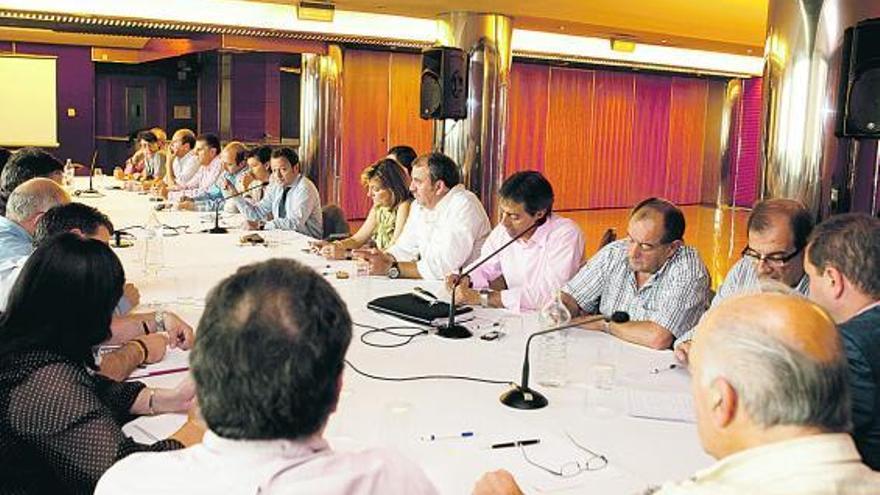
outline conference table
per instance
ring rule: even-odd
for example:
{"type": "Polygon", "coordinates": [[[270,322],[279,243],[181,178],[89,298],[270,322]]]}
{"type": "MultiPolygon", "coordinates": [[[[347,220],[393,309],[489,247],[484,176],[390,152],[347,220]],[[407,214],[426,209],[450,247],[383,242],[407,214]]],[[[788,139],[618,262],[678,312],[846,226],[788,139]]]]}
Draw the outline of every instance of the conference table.
{"type": "MultiPolygon", "coordinates": [[[[531,385],[548,397],[549,406],[535,410],[510,409],[498,399],[511,386],[452,380],[384,381],[366,377],[346,365],[338,409],[330,418],[324,435],[336,450],[354,450],[382,446],[396,449],[420,465],[442,494],[467,494],[483,472],[504,468],[513,473],[526,493],[589,494],[635,493],[668,480],[680,480],[711,464],[713,460],[702,451],[694,422],[632,416],[634,402],[689,407],[680,403],[691,388],[687,370],[669,366],[675,362],[671,351],[656,351],[623,342],[603,333],[574,329],[568,331],[566,382],[562,387],[545,387],[532,380],[531,385]],[[607,467],[566,478],[554,476],[527,462],[520,447],[490,449],[491,444],[530,439],[541,441],[523,448],[532,461],[552,469],[586,457],[569,439],[607,458],[607,467]],[[597,389],[594,375],[602,371],[604,387],[597,389]],[[613,387],[608,388],[609,369],[613,376],[613,387]]],[[[358,276],[355,261],[328,261],[307,251],[309,238],[294,232],[262,231],[265,245],[241,245],[240,215],[221,214],[229,233],[215,234],[199,232],[213,224],[213,213],[161,210],[146,194],[113,189],[121,184],[107,177],[99,198],[80,196],[76,199],[106,212],[117,229],[128,229],[135,237],[133,247],[115,249],[125,267],[128,280],[135,283],[141,292],[141,305],[133,311],[161,308],[175,312],[196,329],[208,289],[241,266],[273,258],[292,258],[322,273],[344,300],[355,324],[347,359],[362,372],[394,379],[424,375],[460,375],[509,382],[519,382],[527,337],[540,329],[535,313],[518,314],[504,310],[477,308],[468,324],[476,337],[452,341],[432,334],[420,335],[401,347],[374,347],[360,341],[366,325],[377,327],[408,325],[403,321],[367,309],[367,302],[376,297],[408,292],[418,286],[439,295],[445,291],[439,281],[392,280],[379,276],[358,276]],[[146,271],[143,227],[153,215],[167,227],[163,232],[161,266],[146,271]],[[495,329],[507,334],[500,339],[488,342],[477,337],[495,329]]],[[[138,418],[125,426],[126,434],[149,444],[174,432],[185,420],[183,413],[138,418]]],[[[185,377],[186,351],[170,350],[165,360],[135,373],[151,386],[174,386],[185,377]]],[[[372,333],[367,342],[383,344],[401,343],[401,337],[372,333]]],[[[532,349],[532,374],[541,368],[532,349]]],[[[73,185],[83,187],[83,178],[73,185]]]]}

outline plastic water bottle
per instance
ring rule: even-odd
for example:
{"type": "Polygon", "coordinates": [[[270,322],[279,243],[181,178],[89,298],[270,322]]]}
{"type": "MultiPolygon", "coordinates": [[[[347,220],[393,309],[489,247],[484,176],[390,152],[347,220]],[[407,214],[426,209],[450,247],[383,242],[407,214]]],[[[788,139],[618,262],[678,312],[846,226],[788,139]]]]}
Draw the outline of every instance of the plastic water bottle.
{"type": "Polygon", "coordinates": [[[159,221],[155,211],[151,211],[149,218],[145,226],[143,239],[144,267],[144,274],[148,277],[156,277],[164,266],[164,242],[163,229],[162,225],[159,221]]]}
{"type": "MultiPolygon", "coordinates": [[[[567,329],[536,337],[536,342],[538,349],[538,355],[537,380],[539,384],[550,387],[561,387],[565,385],[566,379],[568,354],[567,350],[568,340],[567,329]]],[[[552,298],[541,310],[539,314],[539,322],[542,330],[564,325],[571,320],[571,314],[561,300],[561,290],[557,290],[552,298]]]]}
{"type": "Polygon", "coordinates": [[[69,187],[73,185],[73,181],[75,174],[75,168],[73,165],[72,161],[69,157],[64,165],[63,174],[63,185],[67,186],[69,187]]]}

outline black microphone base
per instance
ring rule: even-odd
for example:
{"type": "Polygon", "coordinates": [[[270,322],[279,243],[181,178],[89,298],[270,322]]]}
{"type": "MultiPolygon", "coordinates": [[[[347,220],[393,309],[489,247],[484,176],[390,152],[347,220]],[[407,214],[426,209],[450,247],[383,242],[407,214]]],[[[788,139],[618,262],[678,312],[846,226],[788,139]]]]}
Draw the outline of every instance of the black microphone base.
{"type": "Polygon", "coordinates": [[[85,196],[98,197],[102,197],[105,195],[98,190],[91,188],[83,190],[78,190],[74,192],[74,196],[85,196]]]}
{"type": "Polygon", "coordinates": [[[228,233],[228,229],[227,229],[223,227],[216,226],[214,227],[206,230],[206,232],[213,234],[224,234],[228,233]]]}
{"type": "Polygon", "coordinates": [[[465,327],[460,325],[456,325],[448,326],[440,326],[435,334],[441,337],[451,339],[463,339],[472,337],[474,335],[465,327]]]}
{"type": "Polygon", "coordinates": [[[524,388],[517,386],[500,396],[500,401],[505,405],[512,408],[527,410],[538,409],[542,408],[548,405],[548,399],[538,392],[528,388],[524,388]]]}

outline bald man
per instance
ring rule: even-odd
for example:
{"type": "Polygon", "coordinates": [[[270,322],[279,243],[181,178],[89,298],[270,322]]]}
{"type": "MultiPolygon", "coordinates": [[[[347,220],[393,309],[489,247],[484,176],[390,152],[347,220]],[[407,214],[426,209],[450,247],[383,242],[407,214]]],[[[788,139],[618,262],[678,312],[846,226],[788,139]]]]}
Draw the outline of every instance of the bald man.
{"type": "MultiPolygon", "coordinates": [[[[852,439],[847,433],[850,426],[849,392],[847,386],[847,364],[834,322],[822,309],[802,297],[780,294],[756,294],[732,297],[714,308],[703,318],[694,339],[691,356],[692,386],[699,434],[703,448],[719,462],[682,482],[670,482],[646,492],[661,495],[732,495],[736,494],[787,495],[864,495],[880,493],[880,473],[871,471],[862,461],[852,439]]],[[[484,476],[475,487],[474,495],[512,495],[521,493],[509,473],[498,471],[484,476]]]]}
{"type": "Polygon", "coordinates": [[[0,218],[0,264],[19,257],[29,255],[32,250],[32,242],[37,223],[46,211],[55,206],[69,203],[70,199],[68,194],[53,180],[46,178],[34,178],[23,183],[14,189],[7,202],[5,216],[0,218]]]}

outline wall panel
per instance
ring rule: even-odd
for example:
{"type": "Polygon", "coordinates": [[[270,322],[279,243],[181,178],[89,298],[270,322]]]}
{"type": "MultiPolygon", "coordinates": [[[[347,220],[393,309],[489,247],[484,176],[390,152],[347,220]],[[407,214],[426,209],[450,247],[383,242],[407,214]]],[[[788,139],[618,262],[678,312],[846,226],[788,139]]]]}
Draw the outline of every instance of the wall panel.
{"type": "Polygon", "coordinates": [[[510,74],[508,133],[507,132],[508,147],[506,157],[505,174],[509,175],[514,172],[524,170],[545,170],[548,124],[550,67],[545,65],[531,64],[514,64],[510,74]]]}

